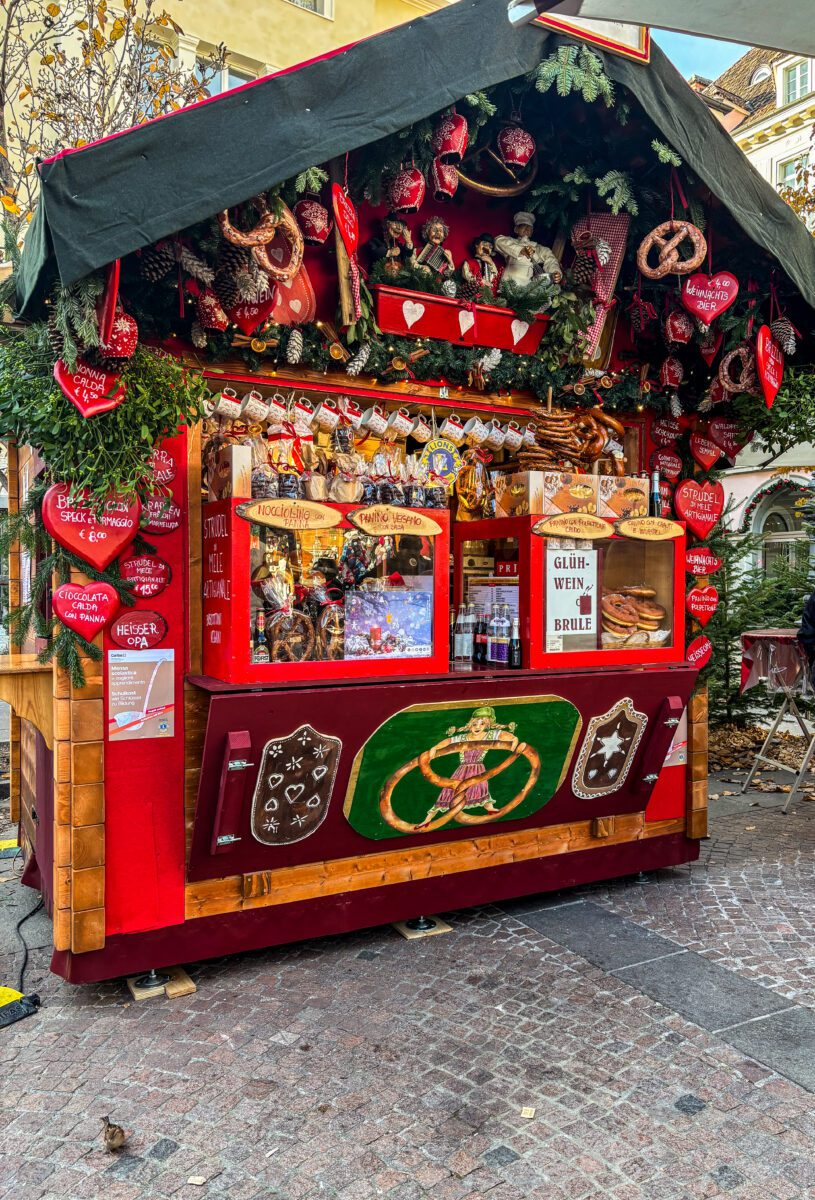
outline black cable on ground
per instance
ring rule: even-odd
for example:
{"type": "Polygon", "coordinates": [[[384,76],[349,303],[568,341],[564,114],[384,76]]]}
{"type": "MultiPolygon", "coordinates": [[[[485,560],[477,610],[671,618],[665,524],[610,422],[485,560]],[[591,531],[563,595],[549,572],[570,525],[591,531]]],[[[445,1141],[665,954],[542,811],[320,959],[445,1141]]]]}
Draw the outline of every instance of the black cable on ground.
{"type": "Polygon", "coordinates": [[[23,925],[43,907],[43,901],[41,897],[37,904],[17,922],[15,929],[15,934],[23,948],[23,961],[18,976],[16,990],[21,993],[24,993],[24,976],[28,962],[29,952],[29,947],[21,931],[23,925]]]}

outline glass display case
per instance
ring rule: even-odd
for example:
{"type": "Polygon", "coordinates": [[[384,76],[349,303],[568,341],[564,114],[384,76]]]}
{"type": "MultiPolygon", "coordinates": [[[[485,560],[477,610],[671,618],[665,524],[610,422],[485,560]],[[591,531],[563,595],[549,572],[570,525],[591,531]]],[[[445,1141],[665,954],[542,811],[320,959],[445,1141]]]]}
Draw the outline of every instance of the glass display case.
{"type": "Polygon", "coordinates": [[[263,682],[369,676],[426,674],[448,669],[449,518],[446,512],[375,506],[369,508],[298,501],[262,500],[243,502],[226,500],[203,506],[204,564],[204,665],[206,674],[230,682],[263,682]]]}
{"type": "MultiPolygon", "coordinates": [[[[591,537],[563,537],[545,532],[546,519],[529,516],[456,524],[454,538],[454,604],[472,606],[477,628],[493,621],[519,619],[523,667],[679,662],[684,659],[684,532],[678,524],[662,521],[659,532],[666,534],[664,541],[642,536],[655,528],[650,520],[633,524],[634,537],[616,531],[614,523],[595,517],[584,518],[591,537]]],[[[488,656],[486,666],[500,666],[500,659],[488,656]]]]}

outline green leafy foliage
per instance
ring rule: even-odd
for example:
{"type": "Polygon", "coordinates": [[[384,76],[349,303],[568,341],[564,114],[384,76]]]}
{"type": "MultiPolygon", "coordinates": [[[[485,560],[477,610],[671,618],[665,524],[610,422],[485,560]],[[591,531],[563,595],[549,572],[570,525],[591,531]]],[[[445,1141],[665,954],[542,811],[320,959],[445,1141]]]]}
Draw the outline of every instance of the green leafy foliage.
{"type": "Polygon", "coordinates": [[[566,97],[573,92],[579,93],[588,104],[602,99],[607,107],[614,105],[614,86],[605,72],[602,60],[584,45],[563,45],[539,65],[534,75],[535,86],[539,92],[544,93],[554,86],[559,97],[566,97]]]}
{"type": "Polygon", "coordinates": [[[682,166],[682,159],[669,145],[655,138],[651,141],[651,146],[658,158],[660,162],[677,168],[682,166]]]}
{"type": "Polygon", "coordinates": [[[603,177],[595,179],[595,185],[601,198],[604,198],[615,215],[624,210],[634,216],[639,215],[639,207],[633,191],[631,177],[625,172],[616,169],[608,171],[603,177]]]}

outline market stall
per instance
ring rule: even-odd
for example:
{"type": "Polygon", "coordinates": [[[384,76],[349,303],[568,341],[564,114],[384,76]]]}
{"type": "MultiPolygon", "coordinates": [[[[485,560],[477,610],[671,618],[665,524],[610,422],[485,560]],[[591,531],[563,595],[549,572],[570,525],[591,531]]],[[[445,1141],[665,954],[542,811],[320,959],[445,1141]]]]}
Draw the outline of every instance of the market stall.
{"type": "Polygon", "coordinates": [[[54,971],[79,982],[693,861],[707,826],[706,697],[697,680],[713,649],[702,630],[715,611],[717,558],[704,543],[721,516],[723,493],[714,473],[750,436],[778,392],[815,279],[812,242],[659,53],[648,67],[505,21],[505,5],[486,0],[447,11],[42,165],[43,199],[23,256],[18,296],[34,331],[20,346],[7,431],[42,454],[17,489],[19,641],[54,662],[51,726],[25,710],[26,741],[41,753],[19,794],[28,883],[40,887],[54,919],[54,971]],[[44,369],[46,402],[30,389],[44,369]]]}

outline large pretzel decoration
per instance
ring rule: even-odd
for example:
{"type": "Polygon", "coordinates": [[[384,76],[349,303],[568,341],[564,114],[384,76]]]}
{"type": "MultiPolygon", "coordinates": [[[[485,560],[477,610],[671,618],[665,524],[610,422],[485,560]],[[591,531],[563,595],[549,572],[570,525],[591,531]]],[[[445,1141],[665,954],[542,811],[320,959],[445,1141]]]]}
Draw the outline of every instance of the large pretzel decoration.
{"type": "Polygon", "coordinates": [[[237,229],[230,222],[228,209],[218,214],[218,219],[222,234],[232,244],[249,249],[256,262],[276,282],[286,282],[294,278],[302,266],[304,250],[304,239],[294,215],[282,201],[278,201],[279,213],[271,213],[264,195],[255,198],[254,203],[261,213],[260,221],[248,233],[237,229]],[[288,264],[284,267],[277,265],[270,256],[269,246],[279,231],[291,246],[291,256],[288,264]]]}
{"type": "Polygon", "coordinates": [[[689,222],[670,220],[663,223],[649,233],[640,245],[637,255],[637,264],[642,275],[649,279],[658,280],[670,274],[683,275],[693,273],[704,261],[707,254],[707,243],[700,229],[689,222]],[[679,247],[688,238],[693,248],[692,256],[686,259],[680,258],[679,247]],[[651,266],[649,262],[650,254],[655,246],[658,250],[659,261],[657,266],[651,266]]]}
{"type": "MultiPolygon", "coordinates": [[[[402,766],[387,781],[380,794],[380,811],[383,818],[391,827],[407,833],[433,832],[452,821],[461,824],[482,824],[494,821],[518,807],[525,800],[537,781],[540,773],[540,758],[536,750],[524,743],[519,743],[514,751],[509,751],[506,758],[478,775],[458,780],[440,775],[432,769],[431,763],[432,757],[450,755],[455,749],[448,747],[441,751],[425,751],[402,766]],[[451,807],[428,823],[411,823],[398,816],[393,808],[393,794],[397,784],[417,766],[424,777],[438,788],[452,788],[454,795],[451,807]],[[468,794],[476,785],[488,782],[503,772],[522,756],[530,765],[530,776],[522,789],[499,810],[478,815],[464,812],[468,802],[468,794]]],[[[488,750],[504,749],[493,742],[467,742],[467,749],[488,750]]]]}
{"type": "Polygon", "coordinates": [[[750,347],[743,346],[729,352],[723,359],[720,365],[718,376],[720,383],[727,393],[734,394],[753,391],[757,384],[755,357],[750,347]]]}

